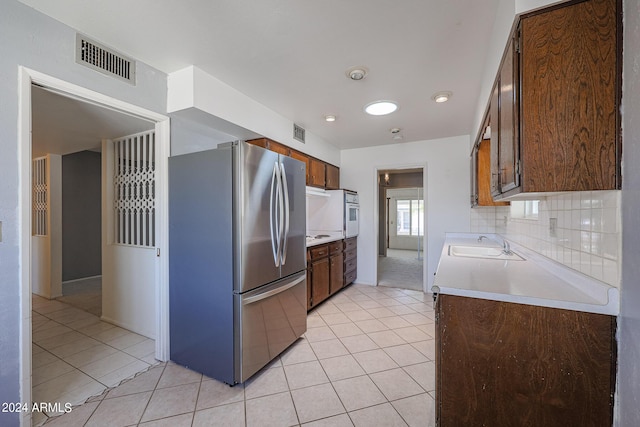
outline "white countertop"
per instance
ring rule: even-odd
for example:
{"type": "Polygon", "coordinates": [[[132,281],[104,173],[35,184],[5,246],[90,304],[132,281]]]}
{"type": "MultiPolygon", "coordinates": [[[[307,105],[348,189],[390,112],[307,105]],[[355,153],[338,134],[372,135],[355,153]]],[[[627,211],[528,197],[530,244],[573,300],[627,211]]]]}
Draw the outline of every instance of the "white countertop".
{"type": "Polygon", "coordinates": [[[460,233],[447,233],[432,290],[446,294],[572,310],[612,315],[619,315],[619,289],[573,270],[510,241],[511,250],[525,259],[521,261],[465,257],[449,255],[449,245],[497,247],[502,249],[502,237],[494,234],[460,233]],[[478,243],[479,235],[484,235],[490,238],[478,243]]]}
{"type": "Polygon", "coordinates": [[[344,239],[343,232],[340,231],[312,230],[307,231],[306,244],[307,247],[310,247],[328,243],[339,240],[344,239]]]}

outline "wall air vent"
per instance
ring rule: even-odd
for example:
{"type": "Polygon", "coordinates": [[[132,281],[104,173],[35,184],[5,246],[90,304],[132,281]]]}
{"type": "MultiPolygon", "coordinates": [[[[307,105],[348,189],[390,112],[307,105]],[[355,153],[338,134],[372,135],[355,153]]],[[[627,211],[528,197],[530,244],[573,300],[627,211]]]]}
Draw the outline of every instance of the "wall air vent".
{"type": "Polygon", "coordinates": [[[293,132],[293,138],[303,143],[305,143],[305,129],[298,125],[294,123],[293,132]]]}
{"type": "Polygon", "coordinates": [[[118,52],[90,39],[83,35],[77,33],[76,38],[76,63],[83,65],[110,76],[113,76],[132,84],[135,84],[135,70],[136,66],[135,61],[123,55],[118,52]]]}

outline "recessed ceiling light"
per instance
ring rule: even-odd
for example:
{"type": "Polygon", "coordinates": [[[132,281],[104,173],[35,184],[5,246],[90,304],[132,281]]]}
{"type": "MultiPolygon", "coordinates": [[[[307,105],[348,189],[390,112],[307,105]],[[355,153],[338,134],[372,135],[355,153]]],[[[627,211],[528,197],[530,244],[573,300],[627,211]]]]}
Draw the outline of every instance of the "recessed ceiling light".
{"type": "Polygon", "coordinates": [[[329,122],[333,122],[336,121],[336,116],[334,115],[325,115],[325,121],[329,122]]]}
{"type": "Polygon", "coordinates": [[[433,95],[432,95],[431,99],[433,100],[437,103],[441,103],[446,102],[452,97],[453,93],[449,91],[441,91],[443,92],[438,92],[433,95]]]}
{"type": "Polygon", "coordinates": [[[363,79],[367,76],[368,72],[367,68],[363,66],[356,66],[349,68],[346,72],[347,77],[353,80],[358,81],[363,79]]]}
{"type": "Polygon", "coordinates": [[[398,106],[395,102],[386,100],[378,100],[380,101],[375,101],[368,104],[364,107],[364,111],[369,114],[378,116],[381,115],[386,115],[391,113],[397,110],[398,106]]]}

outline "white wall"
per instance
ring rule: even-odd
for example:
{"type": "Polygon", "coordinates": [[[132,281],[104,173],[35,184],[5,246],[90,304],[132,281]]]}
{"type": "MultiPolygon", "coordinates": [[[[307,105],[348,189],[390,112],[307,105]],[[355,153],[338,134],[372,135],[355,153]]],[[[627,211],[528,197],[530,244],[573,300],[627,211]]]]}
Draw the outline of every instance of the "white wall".
{"type": "Polygon", "coordinates": [[[182,70],[170,74],[168,78],[168,112],[173,113],[181,112],[192,115],[202,121],[205,113],[210,116],[213,120],[217,119],[217,126],[231,125],[227,128],[219,128],[220,131],[243,138],[236,133],[249,131],[261,136],[269,138],[312,156],[316,157],[329,163],[339,166],[340,156],[339,149],[310,132],[306,132],[306,144],[293,139],[293,122],[198,68],[193,65],[182,70]]]}
{"type": "Polygon", "coordinates": [[[622,101],[623,121],[623,179],[622,202],[622,255],[621,314],[619,319],[618,386],[616,404],[617,415],[615,425],[622,427],[640,425],[640,331],[640,264],[638,260],[640,252],[640,170],[640,122],[639,118],[640,104],[640,70],[638,66],[640,62],[640,3],[636,0],[624,0],[624,44],[623,97],[622,101]]]}
{"type": "MultiPolygon", "coordinates": [[[[29,383],[20,384],[20,374],[26,374],[26,368],[21,362],[21,340],[30,341],[30,330],[21,330],[22,319],[28,320],[30,313],[29,304],[22,305],[22,279],[20,267],[24,259],[21,254],[29,249],[21,246],[21,234],[20,181],[18,119],[20,110],[18,85],[19,69],[21,65],[144,108],[161,113],[166,112],[166,75],[142,63],[137,62],[137,82],[135,86],[104,75],[75,63],[75,31],[68,27],[14,0],[3,0],[0,15],[0,153],[0,219],[3,229],[0,245],[0,322],[2,329],[0,336],[0,402],[20,402],[22,396],[29,397],[29,383]]],[[[0,425],[16,426],[20,417],[28,414],[0,412],[0,425]]]]}
{"type": "Polygon", "coordinates": [[[444,233],[450,231],[469,231],[470,216],[469,209],[469,135],[449,138],[348,150],[341,151],[341,186],[358,191],[360,198],[360,233],[358,237],[358,272],[357,283],[375,285],[377,280],[378,200],[377,170],[424,167],[424,182],[426,210],[426,243],[425,247],[427,290],[431,286],[444,239],[444,233]]]}

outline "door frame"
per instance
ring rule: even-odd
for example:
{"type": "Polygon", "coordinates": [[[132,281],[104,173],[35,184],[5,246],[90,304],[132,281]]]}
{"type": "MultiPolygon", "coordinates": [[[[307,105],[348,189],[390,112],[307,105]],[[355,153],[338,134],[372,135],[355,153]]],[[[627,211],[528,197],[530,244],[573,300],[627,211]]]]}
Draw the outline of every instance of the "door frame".
{"type": "MultiPolygon", "coordinates": [[[[34,83],[65,96],[154,122],[155,126],[158,162],[157,167],[156,190],[162,203],[157,204],[158,226],[157,247],[162,249],[156,272],[157,280],[155,294],[156,314],[156,324],[155,357],[163,362],[169,359],[168,241],[168,158],[170,154],[170,119],[166,116],[73,84],[25,67],[19,66],[19,111],[18,115],[19,175],[20,271],[19,278],[21,309],[20,336],[21,359],[20,364],[21,402],[26,403],[31,407],[31,364],[32,356],[31,281],[31,208],[32,204],[31,169],[32,143],[31,139],[32,105],[31,87],[34,83]]],[[[32,415],[28,414],[20,420],[23,425],[32,415]]]]}
{"type": "Polygon", "coordinates": [[[373,169],[374,174],[373,185],[373,196],[374,201],[373,218],[375,246],[375,257],[374,266],[375,276],[374,286],[378,286],[379,243],[380,233],[379,195],[379,187],[380,189],[379,176],[381,171],[388,170],[417,169],[422,169],[423,179],[423,195],[424,205],[423,216],[424,230],[422,243],[423,253],[423,292],[427,292],[428,276],[428,236],[429,226],[428,222],[430,205],[427,201],[429,192],[428,183],[428,163],[414,163],[411,164],[376,165],[373,169]]]}

